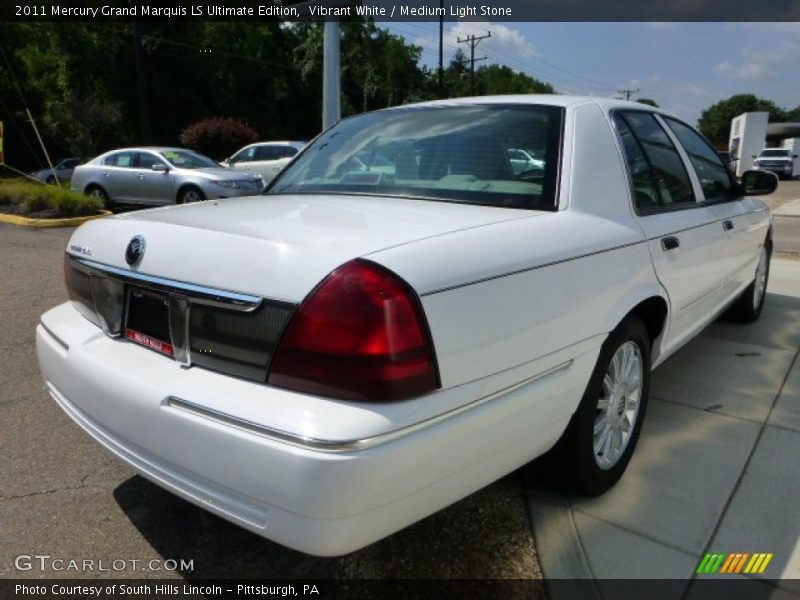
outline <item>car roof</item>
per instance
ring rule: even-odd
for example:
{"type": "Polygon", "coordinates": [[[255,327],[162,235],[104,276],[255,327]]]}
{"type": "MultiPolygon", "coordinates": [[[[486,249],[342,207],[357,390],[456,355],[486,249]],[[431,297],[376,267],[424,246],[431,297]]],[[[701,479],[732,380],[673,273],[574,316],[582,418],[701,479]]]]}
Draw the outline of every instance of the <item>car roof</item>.
{"type": "Polygon", "coordinates": [[[197,152],[188,148],[159,146],[139,146],[137,147],[130,147],[120,148],[108,151],[102,154],[109,154],[119,152],[131,152],[146,151],[153,152],[176,151],[184,151],[197,152]]]}
{"type": "Polygon", "coordinates": [[[388,108],[382,110],[395,110],[407,108],[414,108],[492,104],[533,104],[562,107],[564,108],[590,104],[598,105],[606,112],[616,109],[634,109],[645,110],[669,116],[674,116],[664,110],[637,102],[618,99],[589,96],[577,96],[554,94],[513,94],[509,95],[480,96],[437,100],[388,108]]]}
{"type": "Polygon", "coordinates": [[[297,146],[304,146],[308,142],[298,141],[262,141],[247,145],[243,148],[248,148],[256,146],[271,145],[297,146]]]}

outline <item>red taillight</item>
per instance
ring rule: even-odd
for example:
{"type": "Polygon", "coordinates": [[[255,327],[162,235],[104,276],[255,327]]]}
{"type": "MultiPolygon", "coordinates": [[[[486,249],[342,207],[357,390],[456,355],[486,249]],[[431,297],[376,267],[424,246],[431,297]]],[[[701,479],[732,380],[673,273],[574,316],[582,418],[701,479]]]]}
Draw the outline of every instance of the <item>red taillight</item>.
{"type": "Polygon", "coordinates": [[[416,295],[406,283],[393,273],[371,262],[356,259],[335,270],[305,299],[290,322],[275,352],[268,381],[271,385],[314,394],[352,400],[398,400],[425,393],[438,388],[438,381],[433,348],[423,311],[416,295]]]}

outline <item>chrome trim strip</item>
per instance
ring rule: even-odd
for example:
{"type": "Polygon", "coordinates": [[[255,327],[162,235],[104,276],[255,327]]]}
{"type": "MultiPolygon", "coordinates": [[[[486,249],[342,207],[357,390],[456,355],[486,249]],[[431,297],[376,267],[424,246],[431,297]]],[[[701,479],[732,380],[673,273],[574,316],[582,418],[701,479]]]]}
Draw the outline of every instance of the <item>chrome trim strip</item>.
{"type": "Polygon", "coordinates": [[[679,311],[683,311],[694,304],[702,300],[719,289],[721,285],[721,282],[717,282],[715,285],[679,306],[679,311]]]}
{"type": "Polygon", "coordinates": [[[432,290],[420,294],[421,297],[429,296],[495,280],[553,266],[564,263],[601,254],[631,247],[646,243],[648,240],[644,239],[640,239],[629,243],[622,244],[578,255],[563,258],[544,263],[539,264],[485,277],[432,290]]]}
{"type": "Polygon", "coordinates": [[[63,340],[58,336],[49,328],[41,321],[39,323],[45,332],[51,336],[55,341],[67,351],[69,351],[69,345],[63,340]]]}
{"type": "Polygon", "coordinates": [[[193,402],[174,396],[169,396],[165,402],[165,406],[218,422],[277,441],[311,450],[329,452],[349,452],[363,450],[385,444],[430,428],[443,421],[474,409],[511,392],[568,368],[573,364],[573,359],[567,361],[498,391],[441,414],[411,425],[369,438],[339,441],[314,438],[266,426],[199,405],[193,402]]]}
{"type": "Polygon", "coordinates": [[[260,306],[263,301],[261,297],[208,287],[170,279],[134,272],[70,255],[73,260],[86,267],[105,273],[114,275],[129,283],[135,283],[144,284],[168,291],[180,290],[191,294],[191,302],[199,303],[247,312],[253,311],[260,306]]]}

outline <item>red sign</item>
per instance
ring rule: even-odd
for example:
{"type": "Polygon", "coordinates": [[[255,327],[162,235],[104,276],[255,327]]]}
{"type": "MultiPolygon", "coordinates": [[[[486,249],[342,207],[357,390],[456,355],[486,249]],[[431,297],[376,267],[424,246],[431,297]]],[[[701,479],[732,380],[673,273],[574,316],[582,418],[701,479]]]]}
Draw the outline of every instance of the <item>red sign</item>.
{"type": "Polygon", "coordinates": [[[126,331],[126,338],[132,341],[145,346],[154,350],[170,356],[174,356],[174,350],[172,345],[132,329],[127,328],[126,331]]]}

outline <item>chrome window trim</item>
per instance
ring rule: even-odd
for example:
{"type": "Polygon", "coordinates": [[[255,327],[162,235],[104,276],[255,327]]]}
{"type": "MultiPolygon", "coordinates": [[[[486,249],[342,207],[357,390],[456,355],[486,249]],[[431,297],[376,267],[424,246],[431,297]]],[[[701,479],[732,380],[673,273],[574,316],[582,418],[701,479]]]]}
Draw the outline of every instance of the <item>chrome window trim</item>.
{"type": "Polygon", "coordinates": [[[71,254],[70,258],[79,264],[87,268],[118,277],[127,283],[140,284],[167,292],[181,291],[190,295],[193,303],[206,305],[244,312],[251,312],[257,309],[263,302],[263,298],[256,296],[229,291],[135,272],[77,257],[71,254]]]}

